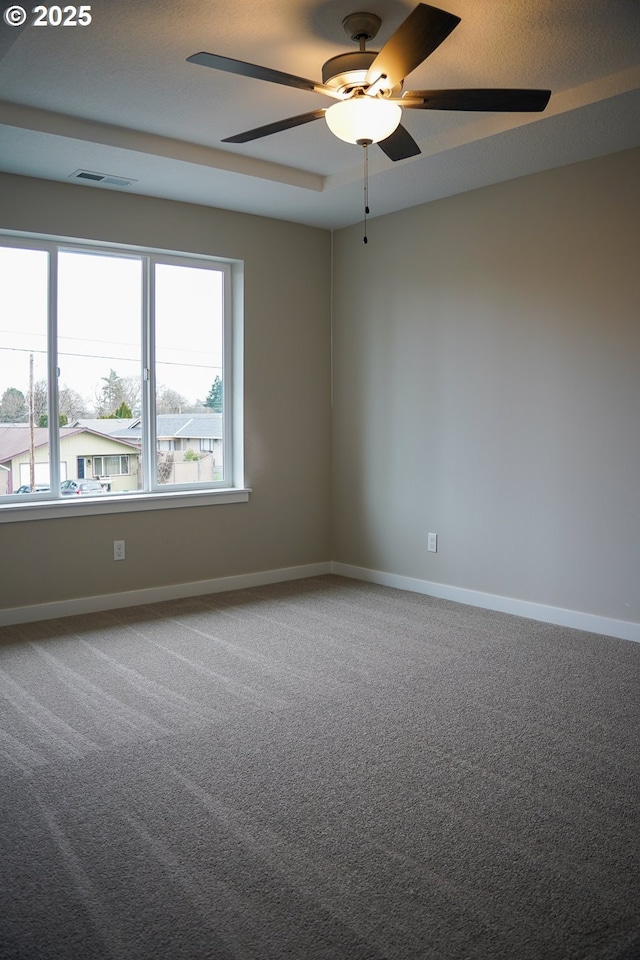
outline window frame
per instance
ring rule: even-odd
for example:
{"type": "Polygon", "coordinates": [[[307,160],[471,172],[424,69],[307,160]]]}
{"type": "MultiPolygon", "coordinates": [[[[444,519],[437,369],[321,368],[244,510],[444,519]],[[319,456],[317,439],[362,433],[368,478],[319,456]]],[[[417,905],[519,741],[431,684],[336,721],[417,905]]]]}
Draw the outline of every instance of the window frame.
{"type": "MultiPolygon", "coordinates": [[[[58,253],[63,252],[134,258],[141,261],[142,287],[141,328],[141,379],[143,432],[141,449],[143,490],[68,503],[70,498],[44,493],[30,494],[28,502],[15,503],[11,493],[0,497],[0,522],[44,518],[141,511],[248,501],[250,492],[244,481],[243,365],[243,288],[244,264],[240,261],[197,253],[187,253],[126,245],[22,233],[15,231],[0,231],[0,246],[46,251],[48,255],[48,355],[47,362],[49,411],[58,409],[57,308],[58,253]],[[156,440],[155,398],[156,394],[155,360],[154,303],[156,267],[165,264],[213,270],[223,274],[223,301],[222,361],[223,369],[223,479],[207,485],[200,483],[162,485],[158,483],[155,474],[156,440]]],[[[60,439],[58,417],[48,414],[50,490],[60,490],[60,439]]]]}
{"type": "Polygon", "coordinates": [[[131,456],[128,454],[101,454],[92,456],[92,471],[91,478],[107,477],[112,476],[131,476],[131,456]],[[116,471],[108,470],[96,471],[96,460],[101,462],[104,467],[104,460],[114,460],[116,459],[120,461],[119,469],[116,471]],[[127,469],[123,472],[122,468],[122,460],[126,460],[127,469]]]}

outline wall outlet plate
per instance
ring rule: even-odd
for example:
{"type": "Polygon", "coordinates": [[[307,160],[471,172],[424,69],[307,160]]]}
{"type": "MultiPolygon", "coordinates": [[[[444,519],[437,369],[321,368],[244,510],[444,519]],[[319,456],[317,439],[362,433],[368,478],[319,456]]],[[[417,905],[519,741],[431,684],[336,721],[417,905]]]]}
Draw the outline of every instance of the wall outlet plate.
{"type": "Polygon", "coordinates": [[[428,533],[427,548],[429,552],[437,552],[437,533],[428,533]]]}

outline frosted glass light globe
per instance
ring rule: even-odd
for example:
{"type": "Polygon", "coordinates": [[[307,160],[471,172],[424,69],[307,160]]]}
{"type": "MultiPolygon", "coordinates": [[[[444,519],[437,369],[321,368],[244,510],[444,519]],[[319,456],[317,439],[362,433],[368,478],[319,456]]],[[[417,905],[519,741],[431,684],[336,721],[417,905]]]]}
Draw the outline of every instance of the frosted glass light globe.
{"type": "Polygon", "coordinates": [[[326,111],[325,118],[331,132],[340,139],[353,144],[362,143],[377,143],[389,137],[399,125],[402,114],[401,108],[398,104],[387,100],[366,96],[356,96],[335,104],[326,111]]]}

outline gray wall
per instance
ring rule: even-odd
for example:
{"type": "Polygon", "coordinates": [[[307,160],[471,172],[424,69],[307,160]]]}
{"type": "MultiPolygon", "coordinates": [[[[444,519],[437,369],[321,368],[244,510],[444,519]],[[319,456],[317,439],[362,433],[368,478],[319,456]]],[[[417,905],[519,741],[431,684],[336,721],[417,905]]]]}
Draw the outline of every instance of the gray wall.
{"type": "Polygon", "coordinates": [[[333,559],[346,563],[468,589],[632,621],[640,619],[640,153],[634,150],[508,182],[371,221],[368,246],[363,246],[361,225],[337,232],[334,243],[333,559]],[[427,531],[439,533],[439,553],[427,554],[427,531]]]}
{"type": "Polygon", "coordinates": [[[245,349],[246,481],[254,489],[248,503],[114,515],[0,524],[0,607],[10,607],[194,581],[329,560],[330,554],[330,234],[322,230],[240,214],[92,188],[0,175],[0,227],[221,256],[244,260],[245,349]],[[112,539],[126,539],[127,561],[117,564],[112,561],[112,539]]]}
{"type": "Polygon", "coordinates": [[[370,222],[368,246],[363,246],[361,225],[336,233],[334,240],[333,425],[331,429],[329,386],[330,238],[326,232],[278,221],[88,188],[0,175],[0,227],[220,255],[245,260],[246,475],[254,490],[250,503],[0,525],[0,607],[11,607],[334,560],[416,578],[625,620],[640,621],[640,332],[638,151],[631,151],[453,197],[370,222]],[[127,539],[127,562],[116,565],[111,558],[113,539],[127,539]],[[440,534],[438,555],[426,551],[427,531],[440,534]],[[333,478],[329,472],[333,429],[333,478]]]}

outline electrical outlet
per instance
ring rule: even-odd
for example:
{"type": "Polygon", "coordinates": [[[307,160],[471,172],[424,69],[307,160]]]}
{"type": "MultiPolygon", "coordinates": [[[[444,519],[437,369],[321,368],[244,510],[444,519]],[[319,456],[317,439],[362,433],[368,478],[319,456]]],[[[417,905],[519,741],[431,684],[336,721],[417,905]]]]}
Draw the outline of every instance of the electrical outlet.
{"type": "Polygon", "coordinates": [[[113,552],[114,560],[125,560],[125,540],[117,540],[113,542],[113,552]]]}
{"type": "Polygon", "coordinates": [[[432,552],[437,553],[437,534],[429,532],[428,535],[427,546],[428,552],[432,552]]]}

